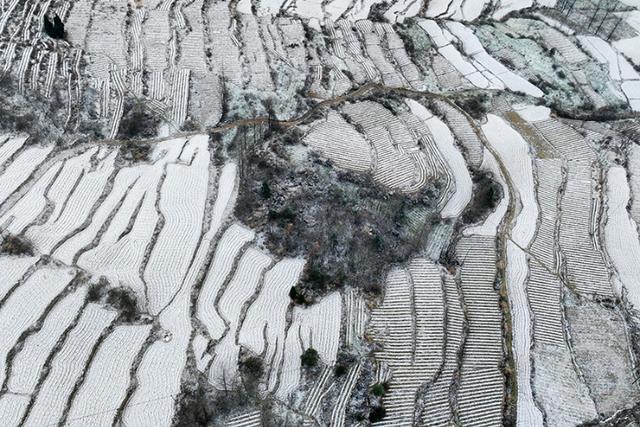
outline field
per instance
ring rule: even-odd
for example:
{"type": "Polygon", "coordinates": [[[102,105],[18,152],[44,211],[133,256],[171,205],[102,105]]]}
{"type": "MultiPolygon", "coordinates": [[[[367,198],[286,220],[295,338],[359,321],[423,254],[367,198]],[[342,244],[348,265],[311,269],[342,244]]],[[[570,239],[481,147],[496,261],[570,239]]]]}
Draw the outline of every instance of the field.
{"type": "Polygon", "coordinates": [[[640,76],[639,72],[640,4],[620,3],[612,14],[596,2],[539,0],[315,1],[72,2],[7,0],[0,3],[0,418],[4,425],[248,426],[293,425],[365,426],[631,425],[640,415],[640,236],[640,76]],[[56,14],[65,25],[64,39],[55,38],[42,24],[56,14]],[[589,23],[589,4],[598,9],[589,23]]]}

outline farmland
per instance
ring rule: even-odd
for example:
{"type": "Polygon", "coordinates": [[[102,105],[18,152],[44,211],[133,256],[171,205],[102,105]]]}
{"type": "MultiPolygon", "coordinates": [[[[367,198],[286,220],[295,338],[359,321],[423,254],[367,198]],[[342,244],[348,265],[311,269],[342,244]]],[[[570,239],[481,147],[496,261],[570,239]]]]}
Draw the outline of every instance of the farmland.
{"type": "Polygon", "coordinates": [[[640,421],[640,59],[640,4],[633,1],[550,0],[312,1],[116,1],[7,0],[0,2],[0,413],[2,425],[250,426],[293,425],[365,426],[634,425],[640,421]],[[65,26],[61,38],[50,27],[54,16],[65,26]]]}

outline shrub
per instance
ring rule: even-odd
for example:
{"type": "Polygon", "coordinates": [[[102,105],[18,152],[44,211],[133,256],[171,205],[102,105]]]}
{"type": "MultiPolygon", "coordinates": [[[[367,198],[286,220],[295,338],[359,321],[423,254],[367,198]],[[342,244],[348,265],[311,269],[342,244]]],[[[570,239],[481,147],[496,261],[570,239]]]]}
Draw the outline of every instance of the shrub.
{"type": "Polygon", "coordinates": [[[476,119],[480,119],[488,112],[486,105],[488,101],[488,96],[485,94],[478,94],[480,95],[471,96],[457,100],[456,99],[455,103],[472,117],[476,119]]]}
{"type": "Polygon", "coordinates": [[[289,296],[295,304],[301,305],[305,305],[309,303],[306,298],[305,295],[294,286],[290,289],[289,296]]]}
{"type": "Polygon", "coordinates": [[[385,1],[372,5],[369,12],[367,19],[373,22],[388,22],[384,14],[390,7],[389,3],[385,1]]]}
{"type": "Polygon", "coordinates": [[[241,372],[249,375],[256,378],[260,378],[264,372],[264,368],[263,363],[261,358],[257,357],[250,357],[241,363],[240,368],[241,372]]]}
{"type": "Polygon", "coordinates": [[[386,413],[386,409],[382,406],[376,406],[372,408],[371,409],[369,416],[369,420],[373,423],[380,421],[385,417],[386,413]]]}
{"type": "Polygon", "coordinates": [[[15,117],[14,129],[19,132],[23,132],[28,131],[33,123],[36,119],[34,115],[29,113],[15,117]]]}
{"type": "Polygon", "coordinates": [[[203,389],[199,387],[195,390],[191,391],[182,394],[179,404],[178,411],[176,412],[174,426],[179,427],[206,426],[210,425],[210,421],[212,416],[212,411],[206,395],[203,389]]]}
{"type": "Polygon", "coordinates": [[[131,142],[127,142],[121,146],[120,151],[120,155],[126,160],[134,162],[143,162],[148,160],[149,155],[151,151],[151,146],[148,144],[131,142]]]}
{"type": "Polygon", "coordinates": [[[303,366],[309,368],[317,366],[317,365],[319,361],[319,356],[318,352],[314,349],[312,348],[308,348],[301,356],[301,362],[303,366]]]}
{"type": "Polygon", "coordinates": [[[135,296],[131,290],[123,288],[112,288],[108,290],[106,302],[115,308],[119,311],[121,320],[128,322],[132,322],[137,318],[138,314],[137,304],[135,296]]]}
{"type": "Polygon", "coordinates": [[[187,119],[183,124],[180,129],[185,132],[192,132],[200,130],[201,127],[199,123],[193,120],[189,119],[187,119]]]}
{"type": "Polygon", "coordinates": [[[371,389],[371,392],[374,396],[381,397],[385,395],[386,391],[384,384],[380,383],[376,383],[371,389]]]}
{"type": "Polygon", "coordinates": [[[473,224],[483,219],[492,211],[496,208],[503,196],[501,187],[493,178],[490,173],[475,173],[473,177],[474,185],[473,198],[461,216],[463,224],[473,224]]]}
{"type": "Polygon", "coordinates": [[[269,199],[271,197],[272,193],[269,185],[267,181],[263,181],[260,192],[262,197],[265,199],[269,199]]]}
{"type": "Polygon", "coordinates": [[[98,282],[90,285],[87,294],[87,298],[89,302],[94,302],[94,303],[99,301],[102,299],[103,289],[98,282]]]}
{"type": "Polygon", "coordinates": [[[262,359],[259,357],[252,356],[240,361],[239,366],[239,371],[242,377],[243,384],[248,394],[254,397],[258,395],[258,385],[264,373],[264,367],[262,359]]]}
{"type": "Polygon", "coordinates": [[[336,377],[340,377],[346,374],[348,370],[348,368],[346,365],[342,364],[336,364],[336,365],[334,369],[334,373],[336,377]]]}
{"type": "Polygon", "coordinates": [[[269,212],[269,219],[278,221],[279,223],[284,224],[290,223],[294,221],[296,217],[295,213],[289,206],[279,211],[271,210],[269,212]]]}
{"type": "Polygon", "coordinates": [[[342,376],[346,374],[350,366],[356,363],[358,357],[344,350],[343,350],[338,353],[334,370],[335,375],[338,377],[342,376]]]}
{"type": "Polygon", "coordinates": [[[156,137],[157,130],[161,120],[148,110],[143,102],[135,101],[125,106],[125,111],[121,120],[118,131],[118,139],[135,139],[156,137]]]}
{"type": "Polygon", "coordinates": [[[6,235],[0,246],[0,253],[16,256],[33,256],[33,248],[31,242],[23,238],[13,235],[6,235]]]}

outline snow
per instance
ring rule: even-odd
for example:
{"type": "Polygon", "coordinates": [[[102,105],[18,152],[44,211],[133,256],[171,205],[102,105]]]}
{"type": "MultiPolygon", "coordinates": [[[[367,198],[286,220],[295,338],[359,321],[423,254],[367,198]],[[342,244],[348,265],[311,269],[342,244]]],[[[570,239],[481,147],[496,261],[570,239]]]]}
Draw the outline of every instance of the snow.
{"type": "MultiPolygon", "coordinates": [[[[301,362],[300,357],[305,349],[312,348],[316,349],[322,362],[328,365],[335,363],[340,340],[341,308],[341,296],[336,292],[325,297],[319,302],[309,307],[295,307],[293,313],[293,320],[285,341],[284,354],[282,366],[279,372],[279,382],[275,391],[276,396],[285,400],[299,385],[301,362]]],[[[271,380],[270,390],[274,389],[275,384],[271,380]]]]}
{"type": "Polygon", "coordinates": [[[453,218],[459,216],[471,199],[473,184],[463,156],[455,145],[453,136],[447,125],[434,115],[429,112],[426,108],[419,103],[413,100],[407,100],[406,102],[413,114],[422,119],[433,135],[438,149],[443,156],[453,173],[455,184],[455,189],[454,193],[443,208],[440,215],[444,218],[453,218]]]}
{"type": "Polygon", "coordinates": [[[44,383],[40,389],[26,421],[24,425],[30,427],[37,427],[47,424],[56,423],[61,419],[68,398],[78,380],[83,374],[89,357],[99,337],[117,316],[115,311],[107,310],[96,304],[89,304],[85,309],[79,322],[66,340],[63,347],[54,357],[44,383]]]}
{"type": "Polygon", "coordinates": [[[130,380],[130,371],[133,361],[150,332],[152,325],[125,325],[116,327],[100,346],[89,368],[85,378],[74,399],[65,425],[81,427],[89,424],[94,425],[108,425],[112,424],[118,408],[125,397],[130,380]]]}
{"type": "Polygon", "coordinates": [[[39,216],[47,204],[46,193],[51,183],[57,176],[63,163],[57,162],[48,169],[34,184],[30,189],[30,191],[15,204],[11,208],[7,213],[0,218],[0,224],[11,223],[7,228],[8,232],[18,235],[39,216]]]}
{"type": "Polygon", "coordinates": [[[20,426],[20,421],[24,414],[29,404],[30,396],[26,395],[19,395],[7,393],[0,398],[0,416],[2,419],[5,426],[18,427],[20,426]]]}
{"type": "Polygon", "coordinates": [[[102,160],[94,170],[84,170],[80,181],[75,189],[66,201],[55,204],[55,211],[44,224],[35,224],[26,229],[25,236],[43,253],[50,253],[55,246],[68,234],[78,229],[89,215],[90,211],[102,193],[105,186],[114,169],[114,163],[116,155],[115,151],[110,153],[102,160]]]}
{"type": "Polygon", "coordinates": [[[34,324],[57,295],[70,283],[74,276],[73,270],[69,268],[43,267],[37,270],[11,294],[0,309],[0,322],[3,326],[0,330],[0,383],[4,381],[6,373],[7,356],[16,343],[17,344],[22,332],[34,324]]]}
{"type": "Polygon", "coordinates": [[[37,261],[37,257],[21,257],[4,255],[0,257],[0,299],[4,297],[11,288],[16,285],[21,278],[27,271],[37,261]]]}
{"type": "Polygon", "coordinates": [[[182,288],[173,301],[160,315],[159,319],[162,334],[168,338],[167,342],[161,339],[154,342],[145,352],[136,373],[137,386],[126,407],[123,416],[124,425],[166,426],[171,424],[174,413],[174,399],[180,392],[182,375],[187,358],[186,352],[189,342],[191,330],[190,305],[190,295],[193,284],[189,282],[189,286],[182,288]]]}
{"type": "Polygon", "coordinates": [[[487,71],[496,77],[489,77],[494,83],[496,79],[500,80],[506,87],[515,92],[521,92],[534,97],[541,97],[545,94],[539,89],[522,77],[514,73],[492,57],[487,53],[482,45],[471,29],[458,22],[448,22],[447,27],[456,38],[461,42],[466,55],[478,62],[476,68],[487,71]]]}
{"type": "Polygon", "coordinates": [[[27,139],[27,136],[16,136],[9,134],[5,134],[1,136],[2,142],[0,145],[0,165],[4,164],[8,159],[22,147],[27,139]]]}
{"type": "Polygon", "coordinates": [[[87,287],[82,287],[66,297],[53,308],[44,321],[42,328],[36,334],[32,335],[25,341],[23,346],[13,361],[7,388],[13,393],[19,393],[30,394],[34,392],[38,378],[47,358],[65,330],[69,327],[84,303],[87,287]]]}
{"type": "Polygon", "coordinates": [[[493,19],[499,20],[511,12],[515,11],[532,6],[534,0],[501,0],[498,8],[493,14],[493,19]]]}
{"type": "Polygon", "coordinates": [[[159,207],[164,223],[145,269],[144,276],[147,287],[150,313],[156,314],[172,299],[185,276],[200,239],[208,187],[209,152],[207,148],[208,138],[205,134],[191,137],[177,163],[167,165],[165,178],[159,196],[159,207]]]}
{"type": "Polygon", "coordinates": [[[620,52],[630,59],[635,65],[640,65],[640,36],[636,36],[631,38],[618,40],[613,42],[612,45],[620,52]]]}
{"type": "Polygon", "coordinates": [[[13,162],[6,168],[0,177],[0,205],[5,202],[8,197],[22,184],[24,183],[45,159],[53,149],[53,143],[43,147],[39,146],[31,146],[20,152],[13,162]]]}
{"type": "Polygon", "coordinates": [[[283,259],[276,264],[265,274],[263,286],[256,299],[247,311],[244,322],[239,333],[239,343],[257,354],[261,354],[266,350],[266,360],[271,360],[276,355],[272,366],[279,366],[282,354],[277,352],[284,340],[287,310],[290,303],[289,293],[291,288],[297,284],[299,277],[303,270],[305,263],[304,259],[283,259]]]}
{"type": "Polygon", "coordinates": [[[209,376],[210,383],[220,390],[224,390],[227,384],[235,378],[237,374],[239,347],[236,343],[236,332],[240,325],[240,317],[243,306],[254,293],[260,282],[264,270],[272,261],[270,257],[255,248],[249,248],[243,255],[238,265],[235,275],[224,291],[218,305],[218,312],[224,320],[224,328],[219,330],[208,329],[213,340],[222,339],[215,348],[216,356],[210,369],[209,376]]]}
{"type": "Polygon", "coordinates": [[[175,163],[186,142],[183,137],[158,143],[152,155],[157,160],[151,165],[143,164],[121,169],[116,178],[113,190],[93,216],[91,225],[74,236],[53,254],[66,262],[71,262],[78,250],[90,248],[78,258],[77,264],[95,275],[103,275],[113,283],[120,283],[133,289],[141,301],[146,301],[147,296],[140,273],[140,267],[144,259],[146,249],[153,237],[159,217],[156,207],[158,194],[157,189],[162,180],[167,163],[175,163]],[[106,220],[115,210],[115,214],[110,221],[106,220]],[[103,228],[103,235],[98,233],[103,228]]]}
{"type": "Polygon", "coordinates": [[[517,192],[521,206],[516,222],[511,232],[511,237],[515,243],[521,247],[527,247],[534,236],[537,224],[538,208],[534,187],[532,159],[529,146],[522,136],[508,125],[504,120],[490,113],[487,117],[487,123],[481,127],[490,144],[497,153],[501,161],[505,166],[510,179],[517,192]]]}
{"type": "Polygon", "coordinates": [[[604,231],[606,249],[626,290],[628,299],[636,309],[640,307],[640,243],[637,226],[630,216],[626,209],[630,196],[630,190],[627,182],[626,171],[623,167],[614,166],[610,168],[607,174],[606,192],[607,196],[607,220],[604,231]]]}
{"type": "Polygon", "coordinates": [[[630,64],[614,50],[610,44],[604,40],[594,36],[577,36],[585,48],[597,61],[604,64],[608,64],[610,77],[615,80],[639,79],[640,77],[630,64]]]}
{"type": "Polygon", "coordinates": [[[633,111],[640,111],[640,76],[629,62],[606,41],[594,36],[577,36],[587,51],[599,62],[603,64],[608,64],[610,78],[615,81],[621,82],[621,88],[628,100],[633,111]]]}
{"type": "Polygon", "coordinates": [[[544,106],[538,106],[526,104],[515,104],[511,106],[517,112],[520,117],[526,121],[531,123],[545,120],[550,119],[550,114],[551,112],[549,108],[544,106]]]}
{"type": "Polygon", "coordinates": [[[511,316],[513,327],[513,341],[512,345],[514,354],[518,385],[517,414],[518,426],[543,426],[543,418],[534,401],[531,385],[532,368],[530,351],[532,322],[525,284],[529,270],[525,252],[511,241],[507,241],[507,269],[506,267],[508,295],[511,311],[511,316]]]}
{"type": "Polygon", "coordinates": [[[339,167],[359,172],[366,172],[372,169],[372,161],[371,148],[369,144],[359,132],[358,132],[336,112],[332,111],[328,115],[326,121],[321,121],[313,127],[309,133],[305,136],[304,141],[308,146],[333,162],[339,167]]]}
{"type": "Polygon", "coordinates": [[[196,314],[197,316],[210,333],[216,335],[220,334],[225,325],[223,319],[221,319],[214,305],[216,299],[219,292],[222,288],[234,265],[235,259],[240,252],[243,246],[252,240],[255,235],[253,231],[243,226],[236,224],[232,224],[225,232],[219,241],[216,249],[214,258],[209,268],[198,300],[196,314]]]}

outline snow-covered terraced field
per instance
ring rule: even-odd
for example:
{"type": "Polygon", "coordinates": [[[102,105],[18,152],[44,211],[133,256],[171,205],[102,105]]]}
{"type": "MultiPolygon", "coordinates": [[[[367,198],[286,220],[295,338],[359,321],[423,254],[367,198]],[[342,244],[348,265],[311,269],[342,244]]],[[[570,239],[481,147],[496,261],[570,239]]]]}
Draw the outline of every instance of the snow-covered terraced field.
{"type": "Polygon", "coordinates": [[[327,117],[326,121],[316,124],[306,136],[304,140],[311,149],[315,150],[332,161],[339,167],[359,172],[369,172],[372,168],[372,149],[364,136],[360,134],[336,112],[330,112],[327,117]]]}
{"type": "Polygon", "coordinates": [[[115,319],[117,313],[105,309],[95,304],[89,304],[85,309],[82,316],[66,338],[61,350],[54,354],[48,370],[44,376],[41,374],[38,386],[38,393],[32,397],[22,419],[25,425],[31,425],[36,426],[52,422],[64,422],[68,414],[69,397],[74,391],[77,385],[82,383],[86,366],[91,363],[93,351],[98,346],[108,327],[115,319]]]}
{"type": "Polygon", "coordinates": [[[385,297],[381,306],[372,312],[370,326],[372,334],[383,344],[383,350],[375,354],[376,360],[387,363],[393,373],[385,401],[388,413],[381,425],[415,424],[416,402],[418,390],[435,379],[444,357],[444,320],[443,287],[439,269],[428,260],[419,258],[411,261],[407,269],[394,269],[387,275],[385,297]]]}
{"type": "Polygon", "coordinates": [[[520,426],[625,425],[640,400],[638,329],[640,302],[640,145],[639,2],[625,0],[612,11],[610,2],[596,2],[592,22],[585,21],[585,1],[525,0],[361,0],[119,1],[0,0],[0,68],[2,76],[0,122],[0,424],[9,426],[86,425],[166,426],[199,424],[238,426],[283,425],[520,426]],[[342,197],[345,206],[329,206],[328,216],[346,206],[358,221],[332,217],[337,228],[317,233],[319,208],[305,190],[330,181],[321,191],[342,197]],[[65,25],[64,41],[52,38],[43,23],[56,12],[65,25]],[[362,210],[360,189],[384,196],[362,210]],[[353,234],[348,247],[337,232],[343,225],[353,234]],[[388,225],[375,222],[393,206],[388,225]]]}
{"type": "Polygon", "coordinates": [[[497,425],[501,422],[504,391],[504,378],[500,368],[502,357],[502,345],[501,316],[497,293],[493,286],[495,279],[495,238],[491,236],[471,236],[462,238],[455,249],[462,263],[460,278],[461,282],[462,296],[467,312],[468,330],[464,346],[457,398],[459,419],[466,425],[497,425]]]}
{"type": "Polygon", "coordinates": [[[134,360],[148,336],[152,325],[128,325],[116,327],[101,344],[92,361],[82,385],[77,391],[66,419],[66,424],[80,426],[88,424],[105,425],[112,423],[126,395],[130,380],[129,373],[134,360]]]}
{"type": "Polygon", "coordinates": [[[637,225],[627,211],[630,193],[625,169],[621,167],[611,167],[607,174],[606,190],[607,198],[607,220],[604,230],[604,240],[607,252],[611,258],[614,267],[624,287],[628,300],[636,307],[640,307],[640,265],[638,261],[640,257],[640,241],[638,235],[637,225]]]}
{"type": "Polygon", "coordinates": [[[419,178],[425,175],[423,171],[427,164],[418,160],[425,155],[417,154],[417,157],[411,156],[413,152],[420,153],[420,147],[406,126],[388,110],[378,103],[366,102],[345,105],[342,110],[365,131],[364,138],[368,141],[376,155],[373,171],[373,178],[381,184],[392,189],[407,192],[418,191],[426,182],[419,178]]]}
{"type": "Polygon", "coordinates": [[[445,160],[452,175],[454,183],[453,193],[442,210],[441,215],[446,218],[456,217],[461,213],[471,198],[472,186],[471,178],[460,150],[455,146],[453,134],[444,122],[430,112],[422,105],[414,101],[409,100],[407,102],[413,114],[421,120],[428,129],[436,145],[437,149],[445,160]]]}

